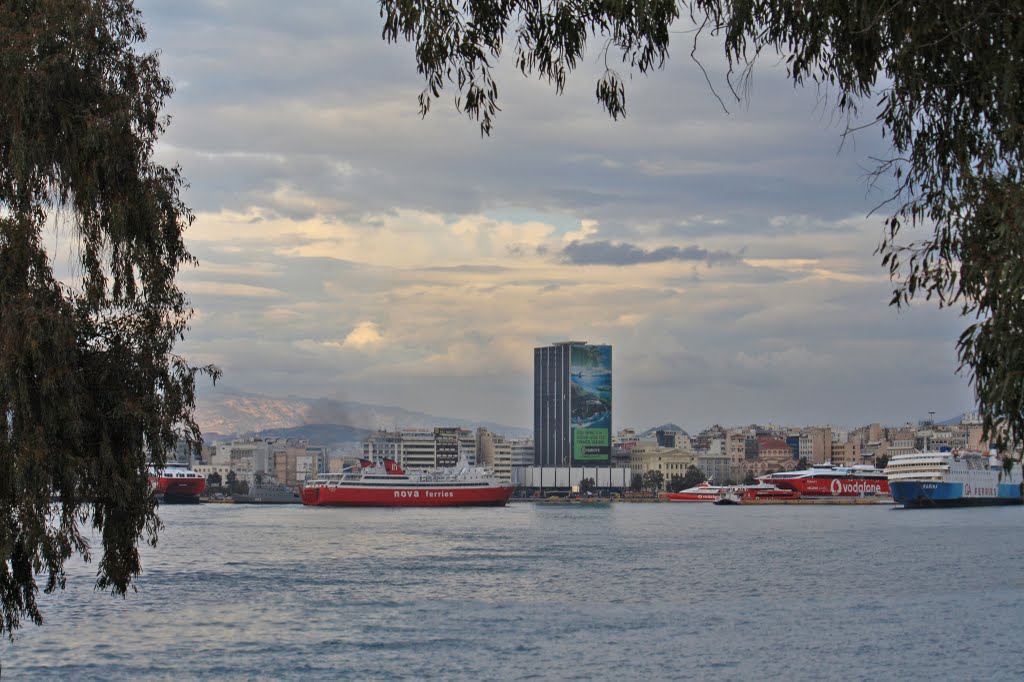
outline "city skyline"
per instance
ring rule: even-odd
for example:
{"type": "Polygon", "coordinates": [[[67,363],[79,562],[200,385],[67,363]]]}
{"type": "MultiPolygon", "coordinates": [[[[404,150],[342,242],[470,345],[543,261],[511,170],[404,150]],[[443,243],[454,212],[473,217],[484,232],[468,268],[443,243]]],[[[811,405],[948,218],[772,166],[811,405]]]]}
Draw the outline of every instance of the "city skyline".
{"type": "Polygon", "coordinates": [[[179,277],[197,312],[180,351],[194,363],[216,362],[225,371],[224,386],[261,394],[337,398],[458,416],[530,425],[532,348],[572,337],[610,344],[616,349],[615,426],[674,421],[698,428],[715,423],[856,423],[917,421],[932,411],[950,417],[974,406],[967,380],[956,376],[955,340],[967,321],[920,301],[900,313],[887,306],[892,288],[874,253],[886,210],[866,218],[885,198],[885,187],[869,187],[870,157],[885,153],[877,130],[864,130],[844,143],[825,94],[793,89],[777,69],[761,64],[747,103],[729,102],[713,41],[697,53],[731,112],[726,115],[690,57],[687,36],[681,35],[665,70],[627,82],[628,118],[612,122],[592,99],[597,50],[592,51],[560,97],[545,83],[517,76],[506,54],[499,72],[502,110],[490,139],[454,110],[450,91],[420,120],[415,99],[421,87],[408,44],[385,45],[376,6],[309,2],[283,8],[272,3],[139,3],[151,35],[146,48],[161,50],[162,67],[178,88],[167,109],[174,118],[157,151],[161,163],[180,164],[192,187],[184,197],[198,217],[185,238],[201,264],[179,277]]]}
{"type": "MultiPolygon", "coordinates": [[[[197,416],[205,436],[211,434],[218,439],[249,434],[274,434],[267,437],[311,438],[317,442],[329,442],[315,436],[305,436],[305,429],[312,429],[318,433],[325,425],[342,425],[370,433],[409,430],[417,431],[439,427],[456,426],[466,428],[482,427],[492,432],[516,438],[534,437],[535,427],[531,425],[507,423],[498,418],[478,420],[463,418],[458,415],[411,411],[398,406],[333,401],[329,399],[313,399],[295,396],[279,397],[230,391],[223,395],[232,404],[228,411],[234,414],[234,418],[220,410],[209,397],[199,400],[197,416]]],[[[741,430],[753,427],[792,429],[830,428],[851,431],[876,424],[884,428],[918,427],[928,423],[943,425],[960,423],[966,418],[971,424],[979,418],[976,412],[941,414],[930,411],[918,418],[900,420],[883,416],[869,422],[829,422],[750,420],[739,422],[714,421],[706,423],[691,423],[681,417],[655,423],[612,423],[612,433],[616,438],[628,431],[642,433],[665,427],[679,428],[692,436],[716,427],[741,430]]]]}

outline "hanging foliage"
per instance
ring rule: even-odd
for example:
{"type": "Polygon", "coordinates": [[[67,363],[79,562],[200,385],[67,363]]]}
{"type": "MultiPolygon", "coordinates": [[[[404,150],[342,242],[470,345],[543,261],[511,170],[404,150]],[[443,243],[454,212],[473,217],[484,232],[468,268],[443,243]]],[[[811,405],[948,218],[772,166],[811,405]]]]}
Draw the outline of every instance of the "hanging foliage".
{"type": "Polygon", "coordinates": [[[500,108],[491,66],[508,43],[519,70],[548,80],[558,93],[583,56],[588,40],[597,41],[607,69],[595,85],[596,98],[614,119],[626,114],[625,79],[633,72],[646,73],[665,64],[672,37],[682,39],[688,55],[703,35],[723,38],[732,92],[744,92],[744,80],[762,53],[782,58],[794,85],[815,84],[834,95],[837,109],[853,114],[865,101],[878,105],[875,121],[891,144],[891,155],[878,161],[877,173],[894,179],[896,189],[884,204],[889,215],[878,251],[895,284],[892,305],[901,306],[922,295],[944,306],[959,306],[964,317],[974,320],[957,342],[960,364],[974,386],[986,433],[1001,449],[1015,450],[1024,438],[1024,376],[1019,358],[1024,317],[1024,259],[1020,258],[1022,163],[1024,132],[1024,5],[1016,0],[696,0],[380,0],[385,41],[410,40],[426,85],[419,99],[424,116],[447,83],[456,87],[456,105],[489,134],[500,108]],[[924,238],[902,244],[903,230],[921,227],[931,233],[924,238]]]}
{"type": "Polygon", "coordinates": [[[24,618],[40,624],[37,577],[48,592],[65,586],[65,562],[75,553],[92,560],[89,525],[100,539],[96,587],[123,595],[141,569],[138,541],[156,542],[159,522],[148,481],[147,462],[162,463],[181,437],[196,447],[200,435],[193,418],[195,378],[202,373],[217,375],[215,367],[193,368],[171,350],[185,332],[191,311],[174,278],[181,266],[195,263],[183,244],[183,232],[193,218],[178,196],[183,184],[179,169],[163,167],[152,161],[154,146],[168,121],[160,112],[173,88],[160,72],[157,56],[134,50],[146,38],[139,14],[129,1],[6,0],[0,4],[0,601],[0,634],[12,635],[24,618]],[[68,274],[57,276],[58,253],[71,258],[68,274]]]}

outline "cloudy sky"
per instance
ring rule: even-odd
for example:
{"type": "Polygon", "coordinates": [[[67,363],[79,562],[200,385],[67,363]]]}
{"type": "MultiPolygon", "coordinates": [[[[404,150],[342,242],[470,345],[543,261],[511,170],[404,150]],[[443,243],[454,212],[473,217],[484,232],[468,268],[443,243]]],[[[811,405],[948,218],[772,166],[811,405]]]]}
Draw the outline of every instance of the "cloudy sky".
{"type": "Polygon", "coordinates": [[[421,120],[416,99],[421,86],[409,44],[384,44],[377,4],[371,0],[219,0],[141,1],[150,41],[177,90],[167,109],[174,119],[158,151],[161,163],[180,164],[191,185],[185,198],[198,217],[186,237],[201,266],[180,276],[196,310],[189,339],[178,348],[194,362],[220,364],[227,388],[279,396],[330,397],[529,427],[532,419],[532,348],[568,338],[613,344],[615,429],[675,422],[693,431],[715,423],[861,424],[953,416],[972,406],[968,381],[956,375],[955,339],[966,323],[921,301],[901,313],[887,305],[892,289],[876,255],[884,215],[868,216],[885,194],[868,183],[871,158],[886,153],[878,130],[866,130],[842,143],[843,125],[820,92],[794,89],[769,59],[759,65],[746,103],[725,99],[717,45],[708,39],[699,54],[729,108],[726,114],[689,55],[691,39],[680,22],[671,60],[662,71],[627,82],[628,118],[612,122],[593,99],[598,51],[592,50],[562,96],[511,69],[511,52],[498,70],[501,110],[490,138],[454,109],[452,90],[421,120]]]}

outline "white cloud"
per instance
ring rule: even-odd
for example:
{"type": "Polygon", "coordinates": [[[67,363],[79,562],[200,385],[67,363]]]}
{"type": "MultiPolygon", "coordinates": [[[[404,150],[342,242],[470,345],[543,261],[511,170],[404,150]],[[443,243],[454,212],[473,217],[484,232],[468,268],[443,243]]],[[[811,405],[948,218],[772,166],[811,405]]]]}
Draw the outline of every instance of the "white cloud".
{"type": "Polygon", "coordinates": [[[563,240],[566,244],[576,241],[584,241],[589,237],[598,233],[598,225],[597,221],[591,220],[582,220],[580,223],[580,229],[576,231],[568,232],[563,236],[563,240]]]}
{"type": "Polygon", "coordinates": [[[188,281],[187,288],[188,293],[193,295],[229,297],[264,298],[272,298],[282,296],[283,292],[277,289],[241,283],[209,281],[188,281]]]}
{"type": "Polygon", "coordinates": [[[358,324],[345,338],[341,346],[343,348],[354,348],[360,350],[366,350],[381,345],[384,341],[384,337],[381,333],[377,324],[370,321],[363,321],[358,324]]]}

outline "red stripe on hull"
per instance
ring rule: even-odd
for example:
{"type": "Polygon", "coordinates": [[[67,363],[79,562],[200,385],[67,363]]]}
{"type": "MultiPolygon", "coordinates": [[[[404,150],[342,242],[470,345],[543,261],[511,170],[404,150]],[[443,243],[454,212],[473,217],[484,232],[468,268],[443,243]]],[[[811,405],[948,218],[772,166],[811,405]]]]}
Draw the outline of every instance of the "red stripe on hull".
{"type": "Polygon", "coordinates": [[[302,488],[301,493],[302,504],[310,506],[347,506],[416,507],[475,506],[505,506],[514,491],[514,486],[491,486],[475,488],[444,488],[422,489],[396,488],[378,488],[346,486],[332,488],[324,487],[302,488]]]}

